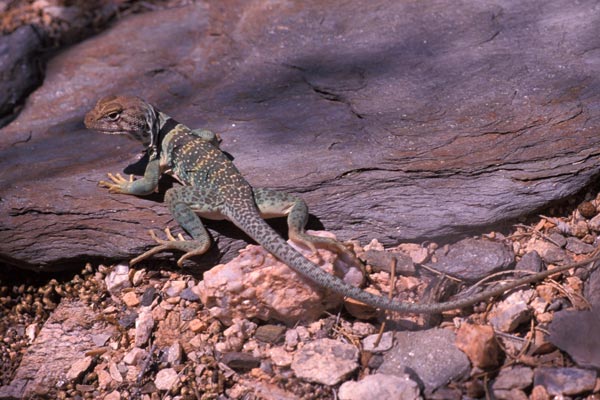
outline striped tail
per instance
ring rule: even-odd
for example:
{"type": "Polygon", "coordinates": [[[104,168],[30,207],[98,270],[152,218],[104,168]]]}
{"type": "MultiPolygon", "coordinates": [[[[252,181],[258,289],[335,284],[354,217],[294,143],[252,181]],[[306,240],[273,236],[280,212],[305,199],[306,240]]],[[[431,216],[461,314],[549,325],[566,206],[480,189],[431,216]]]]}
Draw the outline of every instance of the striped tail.
{"type": "Polygon", "coordinates": [[[315,264],[308,260],[292,247],[259,216],[258,212],[236,213],[238,218],[230,215],[230,218],[238,227],[255,240],[268,251],[296,272],[320,286],[333,291],[341,295],[349,297],[374,307],[400,312],[420,314],[436,314],[446,311],[468,307],[492,297],[498,296],[506,291],[519,286],[539,281],[551,275],[600,260],[600,256],[593,257],[588,260],[579,263],[566,265],[550,270],[520,278],[501,286],[464,298],[441,303],[420,304],[391,300],[385,297],[375,295],[348,284],[339,278],[324,271],[315,264]]]}
{"type": "Polygon", "coordinates": [[[259,216],[258,212],[233,212],[238,215],[231,215],[230,218],[238,227],[255,240],[264,248],[296,272],[320,286],[333,291],[341,295],[349,297],[377,308],[389,309],[402,312],[421,313],[437,313],[441,311],[458,308],[449,304],[446,308],[440,310],[437,304],[418,304],[393,301],[387,298],[375,295],[347,283],[337,277],[326,272],[310,261],[292,247],[259,216]]]}

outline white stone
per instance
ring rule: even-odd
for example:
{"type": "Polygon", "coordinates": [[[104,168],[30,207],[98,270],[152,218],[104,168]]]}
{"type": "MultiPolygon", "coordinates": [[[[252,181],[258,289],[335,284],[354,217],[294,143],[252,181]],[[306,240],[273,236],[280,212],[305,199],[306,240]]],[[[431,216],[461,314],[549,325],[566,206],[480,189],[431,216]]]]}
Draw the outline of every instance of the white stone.
{"type": "Polygon", "coordinates": [[[404,374],[400,375],[373,374],[367,376],[359,381],[349,381],[345,382],[341,385],[338,393],[340,400],[386,399],[403,400],[421,400],[418,384],[410,379],[408,375],[404,374]]]}

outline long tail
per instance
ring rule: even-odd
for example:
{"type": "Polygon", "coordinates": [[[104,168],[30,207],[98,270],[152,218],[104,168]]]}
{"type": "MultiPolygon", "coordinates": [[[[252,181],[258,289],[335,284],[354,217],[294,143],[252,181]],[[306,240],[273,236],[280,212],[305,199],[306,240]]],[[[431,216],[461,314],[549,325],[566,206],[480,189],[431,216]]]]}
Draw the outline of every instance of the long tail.
{"type": "Polygon", "coordinates": [[[258,214],[250,216],[246,214],[239,219],[232,218],[233,222],[246,233],[257,241],[263,247],[298,273],[319,285],[340,294],[354,299],[375,307],[401,312],[427,314],[435,314],[445,311],[463,308],[501,294],[510,289],[544,279],[549,276],[576,267],[583,266],[592,262],[600,260],[600,256],[596,256],[582,262],[563,266],[515,280],[507,284],[461,299],[440,303],[418,304],[391,300],[385,297],[375,295],[348,284],[337,277],[326,272],[305,258],[293,248],[266,223],[258,214]]]}

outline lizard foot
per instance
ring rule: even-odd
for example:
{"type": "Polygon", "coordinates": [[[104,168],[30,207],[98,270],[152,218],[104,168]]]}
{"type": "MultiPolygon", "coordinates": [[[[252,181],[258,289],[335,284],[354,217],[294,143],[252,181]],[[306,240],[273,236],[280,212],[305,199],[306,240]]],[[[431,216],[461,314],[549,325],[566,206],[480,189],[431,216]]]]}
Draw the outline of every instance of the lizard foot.
{"type": "Polygon", "coordinates": [[[114,175],[111,173],[106,174],[112,182],[104,181],[103,180],[99,181],[99,186],[105,187],[109,189],[109,193],[124,193],[127,186],[134,181],[133,176],[134,175],[130,175],[129,180],[124,178],[118,173],[114,175]]]}
{"type": "Polygon", "coordinates": [[[177,238],[172,235],[169,228],[165,228],[165,234],[168,240],[164,240],[157,237],[153,230],[150,230],[149,233],[153,240],[160,245],[156,246],[130,261],[130,265],[133,265],[155,254],[168,250],[176,250],[183,251],[186,253],[181,257],[180,257],[177,263],[179,267],[182,267],[185,260],[191,257],[204,254],[210,246],[209,242],[203,242],[195,240],[187,240],[180,234],[178,234],[177,238]]]}
{"type": "Polygon", "coordinates": [[[290,239],[295,242],[308,247],[313,253],[318,255],[317,248],[323,248],[338,254],[344,262],[351,265],[362,266],[362,263],[350,249],[340,242],[331,238],[315,236],[304,233],[297,233],[295,234],[290,234],[290,239]]]}

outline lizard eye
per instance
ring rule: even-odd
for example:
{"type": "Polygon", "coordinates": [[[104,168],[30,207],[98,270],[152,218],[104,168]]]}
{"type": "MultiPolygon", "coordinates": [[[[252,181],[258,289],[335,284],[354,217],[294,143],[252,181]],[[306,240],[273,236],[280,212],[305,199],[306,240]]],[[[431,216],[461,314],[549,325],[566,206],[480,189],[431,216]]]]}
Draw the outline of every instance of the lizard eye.
{"type": "Polygon", "coordinates": [[[107,116],[110,120],[115,121],[119,119],[120,115],[120,113],[118,112],[112,112],[107,115],[107,116]]]}

